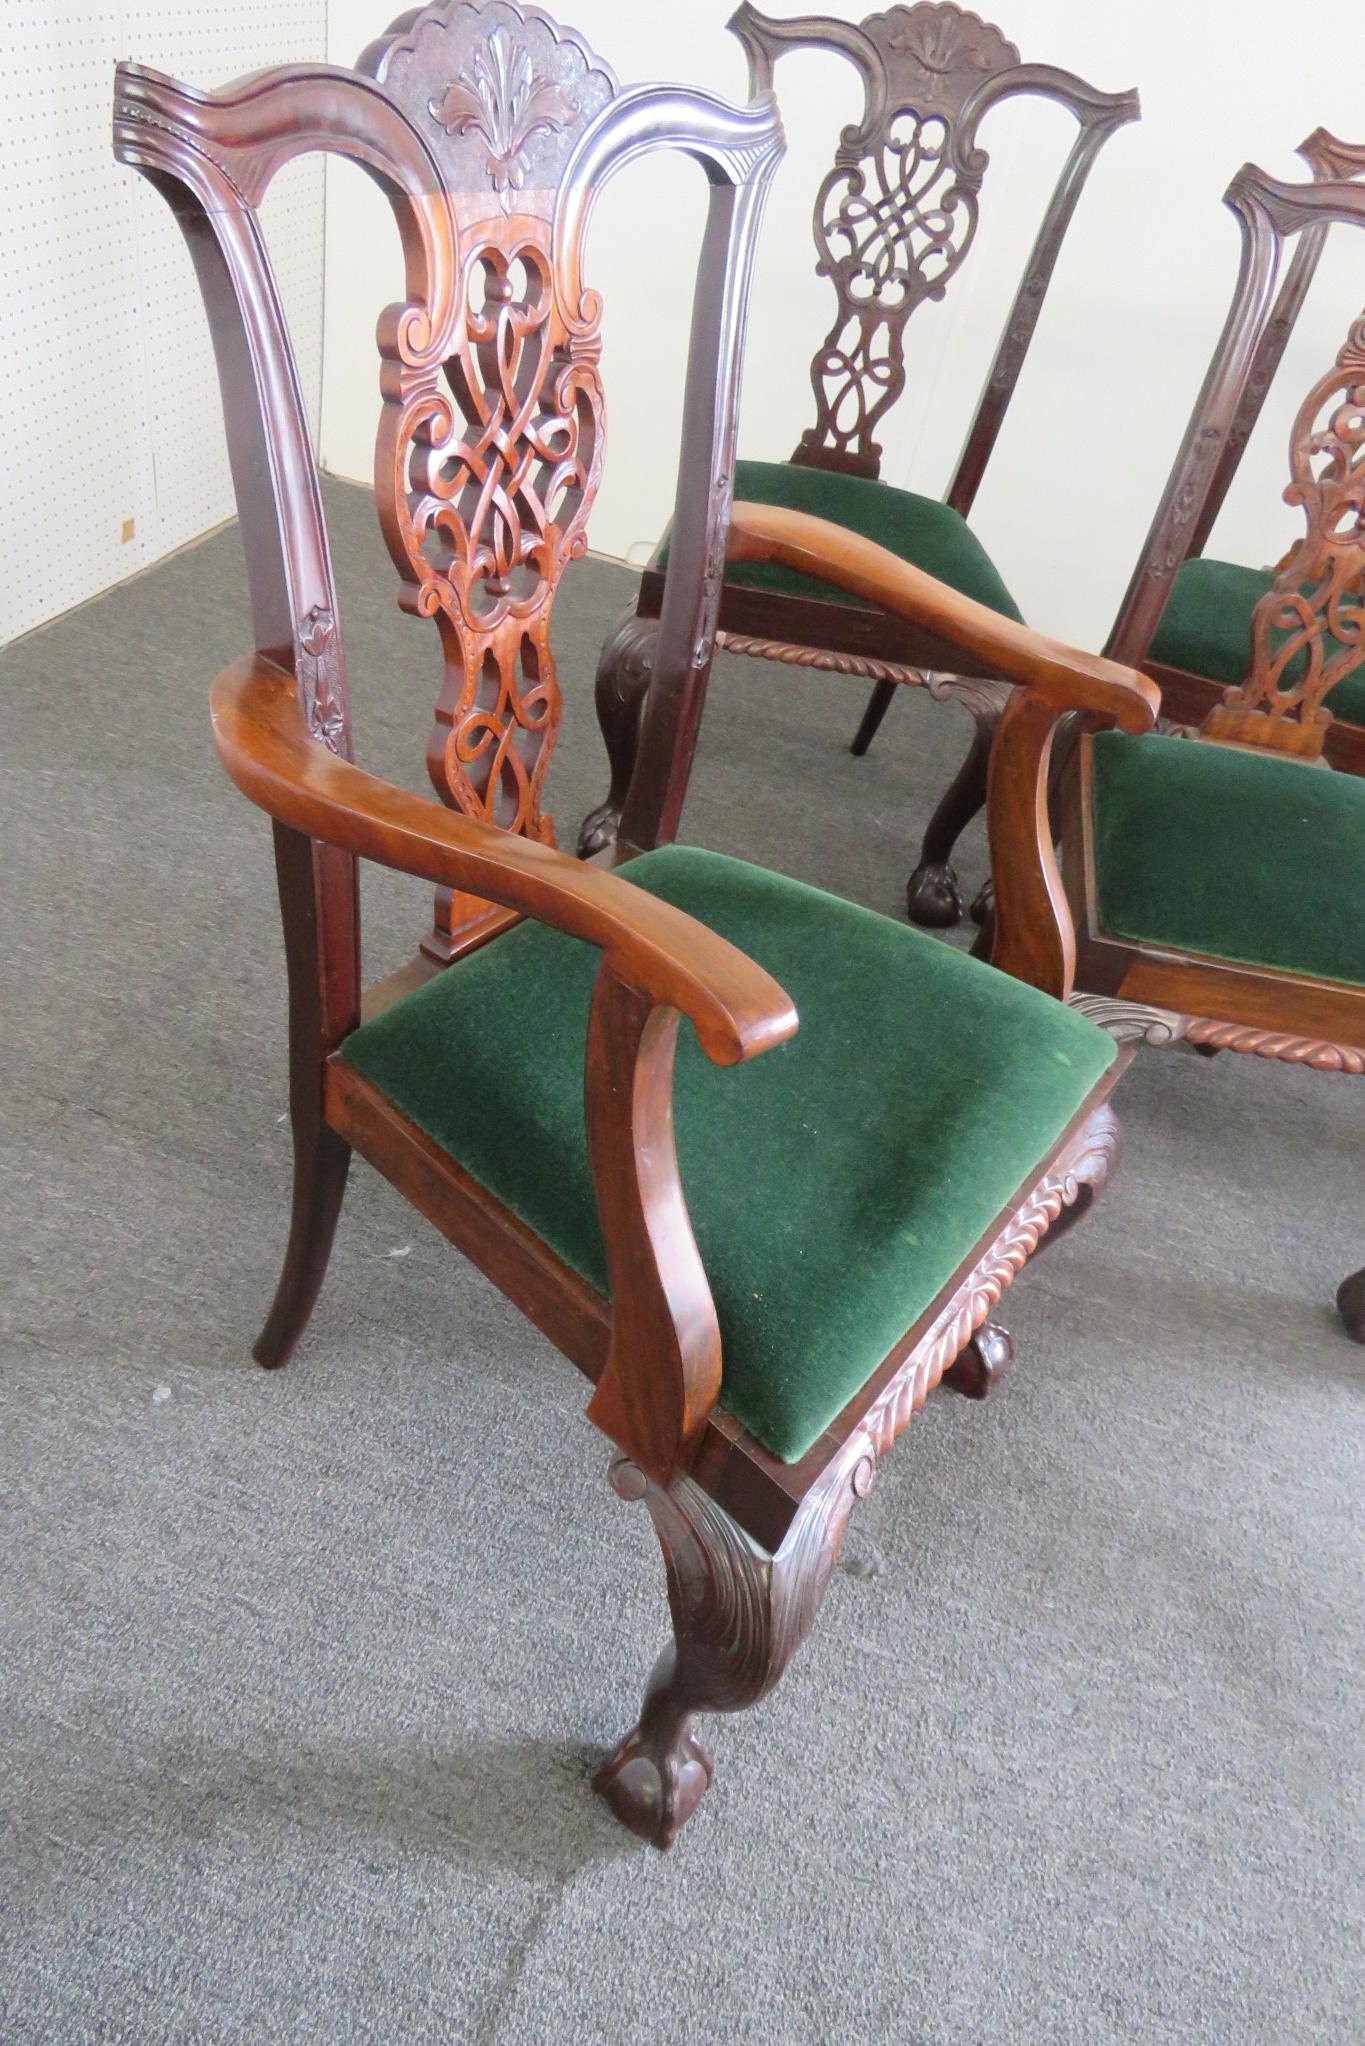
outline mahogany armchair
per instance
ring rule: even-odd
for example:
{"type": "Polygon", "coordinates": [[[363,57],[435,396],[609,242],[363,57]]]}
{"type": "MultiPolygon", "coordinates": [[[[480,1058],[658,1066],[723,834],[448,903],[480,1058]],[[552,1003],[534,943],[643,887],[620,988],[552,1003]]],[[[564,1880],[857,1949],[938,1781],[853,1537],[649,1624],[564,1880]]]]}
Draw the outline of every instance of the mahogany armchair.
{"type": "MultiPolygon", "coordinates": [[[[1064,964],[1044,993],[910,930],[777,875],[673,843],[709,664],[727,530],[740,338],[753,234],[782,137],[769,96],[742,111],[683,88],[623,88],[578,36],[512,0],[440,0],[392,25],[352,70],[312,65],[271,71],[205,95],[132,64],[118,69],[115,145],[170,201],[193,253],[213,330],[249,572],[256,650],[213,683],[213,737],[228,773],[273,822],[289,986],[293,1212],[282,1275],[254,1356],[279,1367],[302,1337],[323,1278],[353,1150],[369,1160],[578,1367],[592,1387],[588,1416],[615,1448],[615,1490],[648,1506],[664,1551],[674,1638],[653,1670],[640,1717],[595,1781],[625,1825],[666,1847],[711,1780],[692,1716],[750,1705],[774,1684],[813,1623],[847,1518],[885,1453],[940,1378],[980,1396],[1005,1348],[990,1312],[1041,1238],[1084,1209],[1110,1169],[1117,1135],[1107,1098],[1130,1052],[1064,1004],[1064,964]],[[623,162],[659,144],[688,151],[711,185],[685,396],[686,431],[650,698],[628,802],[643,854],[618,873],[559,853],[540,798],[562,707],[547,633],[560,575],[581,552],[604,447],[598,300],[582,280],[582,242],[596,191],[623,162]],[[349,701],[321,500],[296,373],[255,209],[280,165],[315,147],[358,159],[389,194],[404,244],[407,301],[383,314],[375,499],[407,612],[436,622],[446,670],[426,755],[436,800],[414,797],[353,765],[349,701]],[[364,858],[436,884],[437,919],[411,966],[361,993],[357,867],[364,858]]],[[[1065,685],[1131,731],[1151,722],[1153,690],[1114,665],[1051,647],[1015,624],[905,570],[890,598],[948,654],[977,658],[1044,705],[1065,685]]],[[[736,555],[759,557],[763,513],[736,526],[736,555]]],[[[996,820],[1004,837],[1020,828],[1010,799],[996,820]]]]}
{"type": "MultiPolygon", "coordinates": [[[[866,94],[862,120],[846,130],[814,204],[816,271],[829,279],[836,301],[832,323],[810,366],[817,416],[786,463],[739,461],[734,472],[736,496],[816,515],[874,541],[1012,620],[1021,614],[969,523],[972,506],[1014,393],[1070,221],[1096,157],[1108,137],[1139,114],[1137,93],[1106,94],[1053,66],[1026,63],[998,29],[945,0],[923,0],[870,15],[859,25],[821,15],[773,20],[744,0],[728,25],[746,49],[753,91],[770,89],[777,61],[793,49],[820,49],[855,66],[866,94]],[[905,329],[916,308],[942,299],[974,242],[988,157],[978,133],[993,106],[1023,94],[1055,101],[1075,119],[1078,132],[1040,226],[946,497],[941,502],[883,481],[877,429],[905,387],[905,329]]],[[[863,754],[898,688],[923,685],[938,699],[963,703],[975,722],[970,753],[928,825],[908,891],[909,914],[920,924],[955,923],[961,907],[948,855],[962,826],[984,800],[987,758],[1008,689],[1003,679],[974,662],[936,667],[934,650],[903,615],[852,598],[834,582],[763,562],[730,565],[722,592],[718,644],[733,653],[875,681],[875,687],[852,751],[863,754]]],[[[604,646],[597,677],[597,710],[610,764],[610,792],[580,827],[579,851],[588,856],[615,841],[636,758],[641,704],[649,686],[671,545],[665,534],[629,608],[604,646]]]]}

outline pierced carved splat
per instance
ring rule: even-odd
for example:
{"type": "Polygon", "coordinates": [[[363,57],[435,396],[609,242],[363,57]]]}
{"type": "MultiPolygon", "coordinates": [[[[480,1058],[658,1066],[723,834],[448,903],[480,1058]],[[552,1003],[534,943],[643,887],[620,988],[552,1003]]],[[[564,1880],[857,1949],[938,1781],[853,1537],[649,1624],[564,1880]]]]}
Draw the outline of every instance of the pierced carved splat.
{"type": "Polygon", "coordinates": [[[843,131],[831,170],[818,190],[814,220],[818,274],[830,278],[838,302],[835,317],[810,369],[818,415],[792,457],[801,463],[876,476],[881,456],[874,432],[905,386],[904,327],[916,305],[942,298],[974,239],[987,154],[977,145],[978,126],[989,107],[1017,92],[1057,100],[1075,116],[1081,131],[1054,193],[1010,313],[950,502],[966,514],[1027,352],[1066,228],[1095,154],[1112,130],[1138,114],[1136,94],[1101,94],[1072,75],[1049,66],[1026,65],[999,29],[947,0],[924,0],[872,14],[857,26],[830,16],[770,20],[744,0],[729,25],[747,51],[753,88],[770,87],[775,62],[788,48],[819,48],[841,55],[859,71],[866,94],[862,120],[843,131]]]}
{"type": "Polygon", "coordinates": [[[798,460],[831,451],[874,469],[880,457],[874,430],[905,387],[903,327],[917,304],[941,298],[974,239],[986,154],[970,145],[974,124],[963,120],[964,106],[983,81],[1020,63],[1018,52],[996,29],[953,6],[924,3],[872,16],[861,26],[869,50],[882,69],[880,93],[886,113],[874,132],[847,130],[815,203],[816,272],[831,279],[838,311],[810,370],[818,419],[802,436],[798,460]]]}
{"type": "Polygon", "coordinates": [[[1332,718],[1323,698],[1365,660],[1365,381],[1365,313],[1356,320],[1332,370],[1313,386],[1296,417],[1291,438],[1291,481],[1284,498],[1304,509],[1308,530],[1278,566],[1274,583],[1253,614],[1251,670],[1245,683],[1229,691],[1205,723],[1211,735],[1261,743],[1316,756],[1332,718]]]}
{"type": "MultiPolygon", "coordinates": [[[[615,78],[577,35],[510,1],[444,0],[365,54],[364,66],[419,125],[440,163],[451,205],[453,288],[441,328],[430,305],[411,305],[381,330],[385,407],[376,462],[382,521],[403,577],[402,605],[438,624],[447,668],[427,754],[430,777],[441,798],[468,815],[552,844],[555,834],[541,797],[563,710],[548,633],[551,608],[562,570],[586,547],[586,522],[602,471],[604,411],[599,372],[599,302],[582,295],[578,279],[580,210],[555,235],[556,188],[578,135],[616,93],[615,78]]],[[[441,956],[459,928],[482,913],[472,899],[438,901],[438,929],[428,947],[441,956]]]]}

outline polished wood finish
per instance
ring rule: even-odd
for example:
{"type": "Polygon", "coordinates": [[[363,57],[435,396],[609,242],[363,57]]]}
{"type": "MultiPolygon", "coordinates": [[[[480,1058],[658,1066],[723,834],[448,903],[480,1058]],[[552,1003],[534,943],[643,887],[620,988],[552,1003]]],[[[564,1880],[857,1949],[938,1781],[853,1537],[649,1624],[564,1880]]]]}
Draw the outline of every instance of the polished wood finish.
{"type": "MultiPolygon", "coordinates": [[[[770,88],[777,63],[792,50],[817,49],[854,66],[864,93],[861,119],[845,130],[814,207],[817,272],[829,279],[835,302],[829,330],[811,362],[816,422],[801,435],[792,462],[870,477],[879,475],[881,449],[874,435],[905,384],[904,339],[910,313],[943,297],[973,241],[988,158],[978,133],[991,108],[1022,94],[1053,101],[1075,118],[1077,135],[1042,220],[947,494],[947,502],[964,517],[969,513],[1023,367],[1068,226],[1099,151],[1114,131],[1139,115],[1136,93],[1103,94],[1065,70],[1022,62],[1013,44],[974,13],[930,0],[873,14],[859,25],[826,16],[771,19],[744,0],[729,24],[745,49],[754,90],[770,88]]],[[[988,678],[976,665],[954,668],[954,649],[903,614],[725,585],[719,618],[719,643],[730,651],[875,681],[876,689],[853,746],[863,752],[896,689],[958,674],[988,678]]],[[[655,561],[644,573],[637,599],[605,647],[598,685],[599,714],[611,764],[611,788],[579,829],[580,854],[598,854],[617,839],[631,849],[646,843],[638,818],[622,815],[640,706],[649,700],[653,659],[648,622],[661,614],[668,579],[655,561]]],[[[965,792],[960,781],[931,822],[910,889],[915,914],[925,922],[955,922],[960,907],[951,871],[934,849],[953,829],[965,792]]],[[[983,734],[966,781],[974,810],[984,798],[984,763],[998,718],[997,701],[970,693],[962,696],[983,734]]]]}
{"type": "Polygon", "coordinates": [[[782,509],[736,502],[732,514],[730,549],[732,559],[773,561],[822,579],[906,616],[1014,688],[992,752],[988,810],[992,863],[997,885],[993,960],[1007,971],[1065,1000],[1073,988],[1076,940],[1054,849],[1049,793],[1053,736],[1062,717],[1075,712],[1135,733],[1152,728],[1160,698],[1154,683],[1113,661],[1067,648],[957,593],[880,547],[825,521],[782,509]]]}
{"type": "MultiPolygon", "coordinates": [[[[283,1274],[257,1355],[280,1364],[302,1332],[321,1282],[352,1150],[374,1165],[576,1364],[593,1386],[589,1414],[618,1450],[616,1488],[649,1504],[668,1564],[675,1642],[652,1678],[642,1716],[598,1781],[626,1824],[666,1846],[710,1780],[691,1715],[747,1705],[774,1683],[815,1616],[846,1515],[930,1388],[950,1373],[967,1389],[1000,1358],[992,1310],[1047,1230],[1105,1180],[1116,1148],[1108,1075],[929,1308],[799,1464],[780,1464],[724,1411],[721,1331],[690,1226],[672,1135],[672,1058],[681,1015],[718,1065],[764,1055],[798,1027],[791,1000],[764,970],[690,916],[555,848],[541,794],[561,707],[546,637],[556,587],[577,552],[603,451],[597,301],[581,275],[583,232],[596,192],[617,167],[651,146],[679,147],[702,164],[710,195],[693,324],[670,578],[650,644],[650,685],[621,805],[637,843],[671,839],[685,791],[715,635],[729,521],[740,337],[755,228],[781,140],[770,99],[738,112],[703,94],[653,86],[623,91],[577,36],[512,0],[441,0],[397,22],[351,72],[327,65],[284,68],[205,95],[133,65],[119,67],[114,140],[172,205],[195,259],[214,336],[247,559],[256,648],[212,685],[213,740],[231,778],[273,821],[289,981],[295,1208],[283,1274]],[[428,759],[436,798],[418,798],[355,765],[341,633],[306,417],[256,210],[278,169],[313,147],[349,155],[374,174],[392,201],[405,249],[407,302],[382,316],[377,502],[407,610],[436,622],[445,664],[428,759]],[[611,1278],[606,1300],[348,1064],[345,1041],[354,1027],[529,916],[601,951],[583,1062],[590,1166],[611,1278]],[[416,961],[361,993],[357,869],[362,858],[423,879],[437,890],[438,920],[416,961]]],[[[984,624],[923,579],[898,600],[964,662],[1006,658],[1039,683],[1079,661],[1098,695],[1125,697],[1121,672],[984,624]]]]}

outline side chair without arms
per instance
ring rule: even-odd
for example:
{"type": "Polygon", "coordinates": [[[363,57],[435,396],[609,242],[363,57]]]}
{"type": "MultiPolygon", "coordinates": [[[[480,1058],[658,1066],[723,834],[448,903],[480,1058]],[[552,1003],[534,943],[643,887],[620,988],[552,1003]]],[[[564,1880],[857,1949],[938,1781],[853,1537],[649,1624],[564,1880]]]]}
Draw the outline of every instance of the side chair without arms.
{"type": "MultiPolygon", "coordinates": [[[[674,1638],[652,1672],[640,1717],[595,1782],[625,1825],[667,1847],[712,1775],[692,1717],[751,1705],[776,1682],[813,1623],[851,1506],[866,1495],[882,1457],[940,1378],[979,1396],[1000,1360],[990,1311],[1040,1240],[1085,1209],[1111,1167],[1117,1135],[1108,1097],[1129,1051],[1060,1001],[882,917],[741,862],[673,844],[710,662],[728,524],[738,370],[752,240],[782,136],[769,96],[740,111],[684,88],[622,88],[578,35],[512,0],[442,0],[393,24],[354,69],[288,66],[203,94],[134,64],[118,69],[115,145],[170,201],[193,254],[213,330],[249,576],[257,650],[212,685],[214,741],[232,779],[272,818],[289,982],[294,1209],[281,1280],[254,1355],[279,1367],[303,1334],[325,1272],[353,1149],[369,1160],[585,1374],[591,1420],[615,1447],[614,1488],[648,1507],[664,1552],[674,1638]],[[548,640],[551,605],[564,568],[581,553],[604,450],[598,299],[582,280],[582,242],[596,191],[618,167],[655,145],[681,148],[700,163],[711,190],[695,300],[672,552],[629,812],[643,854],[618,873],[559,853],[540,797],[562,707],[548,640]],[[353,765],[349,700],[317,470],[257,207],[280,166],[314,148],[364,164],[392,200],[406,256],[406,302],[383,314],[375,498],[406,611],[437,624],[446,670],[426,756],[436,799],[417,798],[353,765]],[[357,872],[363,858],[436,884],[436,921],[412,965],[361,993],[357,872]]],[[[1111,665],[1068,653],[920,577],[906,613],[1047,701],[1065,676],[1130,730],[1150,723],[1149,685],[1111,665]]]]}
{"type": "MultiPolygon", "coordinates": [[[[735,473],[735,496],[810,513],[872,540],[1013,620],[1020,612],[967,520],[1022,370],[1065,235],[1102,144],[1139,113],[1137,93],[1104,94],[1056,67],[1026,63],[998,29],[945,0],[924,0],[871,15],[859,25],[823,16],[772,20],[744,1],[728,24],[747,52],[752,90],[770,89],[777,61],[793,49],[820,49],[854,65],[865,92],[862,120],[845,130],[814,204],[817,273],[828,278],[837,301],[831,326],[810,364],[817,416],[786,463],[739,461],[735,473]],[[1076,120],[1077,131],[1010,308],[958,466],[942,502],[882,481],[877,430],[905,387],[906,322],[919,306],[942,299],[974,242],[988,157],[978,133],[992,107],[1023,94],[1057,102],[1076,120]]],[[[938,699],[963,703],[975,721],[971,750],[929,823],[907,893],[911,917],[927,926],[956,923],[961,905],[948,857],[960,829],[984,800],[986,763],[1009,685],[975,661],[942,670],[911,620],[858,600],[836,584],[766,563],[730,564],[722,595],[718,645],[737,654],[874,681],[875,687],[852,751],[863,754],[898,688],[923,685],[938,699]]],[[[579,851],[591,855],[615,840],[637,753],[640,713],[653,665],[671,544],[667,533],[642,577],[640,591],[604,647],[597,676],[597,709],[610,764],[610,792],[580,827],[579,851]]]]}

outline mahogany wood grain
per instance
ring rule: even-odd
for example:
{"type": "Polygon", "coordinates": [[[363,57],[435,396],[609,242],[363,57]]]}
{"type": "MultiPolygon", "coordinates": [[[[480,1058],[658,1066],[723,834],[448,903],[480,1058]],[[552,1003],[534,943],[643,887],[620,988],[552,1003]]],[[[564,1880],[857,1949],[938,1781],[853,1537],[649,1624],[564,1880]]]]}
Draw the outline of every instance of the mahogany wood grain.
{"type": "Polygon", "coordinates": [[[736,1064],[786,1039],[796,1029],[797,1015],[788,996],[767,973],[707,927],[602,868],[576,861],[542,842],[446,811],[350,764],[318,745],[310,733],[290,677],[268,663],[248,658],[216,678],[211,693],[214,741],[231,778],[260,808],[316,840],[543,920],[610,953],[620,972],[690,1018],[707,1055],[720,1064],[736,1064]]]}
{"type": "MultiPolygon", "coordinates": [[[[290,1074],[296,1165],[290,1249],[260,1354],[278,1363],[301,1332],[321,1280],[352,1148],[372,1163],[595,1383],[590,1413],[620,1449],[617,1489],[649,1501],[668,1569],[675,1633],[636,1726],[601,1773],[601,1788],[625,1822],[665,1846],[710,1780],[690,1716],[750,1704],[775,1682],[814,1618],[849,1510],[929,1389],[960,1359],[1043,1234],[1109,1172],[1116,1136],[1106,1102],[1122,1058],[913,1330],[799,1465],[782,1465],[726,1415],[716,1314],[688,1221],[671,1131],[672,1052],[681,1013],[718,1064],[761,1056],[798,1027],[791,1001],[768,974],[716,934],[613,874],[557,853],[541,796],[562,709],[547,637],[555,592],[584,539],[603,448],[598,301],[582,274],[583,237],[596,195],[613,171],[655,145],[682,149],[702,166],[710,192],[692,327],[670,570],[649,644],[649,687],[623,803],[626,842],[659,843],[674,835],[690,768],[721,604],[745,299],[758,219],[782,140],[770,98],[741,110],[679,87],[620,88],[579,36],[514,0],[440,0],[402,16],[352,70],[289,66],[204,94],[132,64],[117,70],[115,147],[171,204],[193,254],[213,332],[247,562],[256,649],[212,686],[214,740],[229,774],[274,823],[290,992],[290,1074]],[[417,798],[353,765],[347,675],[307,414],[256,210],[279,169],[312,148],[349,155],[377,178],[394,207],[405,255],[405,301],[381,316],[376,490],[404,607],[437,624],[444,671],[427,758],[438,800],[417,798]],[[373,1015],[528,915],[601,949],[584,1069],[590,1163],[612,1287],[608,1302],[346,1062],[345,1043],[360,1014],[373,1015]],[[438,890],[438,922],[419,959],[360,996],[357,859],[427,878],[438,890]]],[[[931,588],[900,586],[897,601],[980,659],[1011,658],[1047,702],[1065,674],[1119,717],[1142,703],[1120,671],[987,626],[931,588]]]]}

